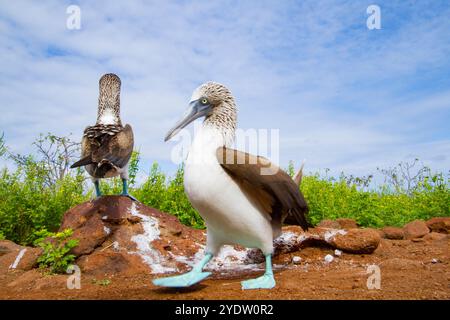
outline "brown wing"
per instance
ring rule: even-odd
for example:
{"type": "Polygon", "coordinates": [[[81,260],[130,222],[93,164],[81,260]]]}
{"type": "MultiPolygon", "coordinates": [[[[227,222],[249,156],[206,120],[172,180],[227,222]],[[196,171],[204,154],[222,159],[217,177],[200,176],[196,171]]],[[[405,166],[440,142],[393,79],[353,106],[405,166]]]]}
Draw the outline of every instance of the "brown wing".
{"type": "Polygon", "coordinates": [[[110,126],[106,129],[105,126],[95,126],[86,128],[82,141],[82,159],[71,166],[72,168],[89,164],[97,164],[101,162],[109,162],[110,164],[119,168],[123,168],[128,162],[132,154],[134,142],[133,132],[130,125],[126,125],[125,127],[114,126],[110,126]]]}
{"type": "Polygon", "coordinates": [[[75,168],[88,165],[93,163],[91,155],[91,139],[84,135],[81,142],[81,159],[73,164],[72,164],[70,168],[75,168]]]}
{"type": "Polygon", "coordinates": [[[304,230],[308,230],[308,224],[306,218],[308,207],[306,202],[297,185],[288,174],[263,157],[255,156],[236,150],[224,147],[219,147],[217,151],[216,155],[219,162],[224,169],[239,185],[260,208],[262,210],[271,216],[274,223],[290,222],[301,226],[304,230]]]}
{"type": "Polygon", "coordinates": [[[128,123],[122,130],[118,132],[113,135],[107,134],[101,135],[102,139],[100,145],[91,144],[91,151],[92,159],[94,163],[98,163],[105,160],[109,161],[112,164],[117,167],[122,168],[127,164],[131,156],[133,150],[134,140],[132,128],[128,123]]]}

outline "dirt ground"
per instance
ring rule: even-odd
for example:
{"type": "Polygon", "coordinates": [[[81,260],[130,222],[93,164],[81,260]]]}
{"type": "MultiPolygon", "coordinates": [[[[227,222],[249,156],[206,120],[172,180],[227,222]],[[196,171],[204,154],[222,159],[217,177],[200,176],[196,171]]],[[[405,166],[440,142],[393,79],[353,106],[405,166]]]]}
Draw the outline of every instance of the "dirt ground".
{"type": "Polygon", "coordinates": [[[0,299],[241,299],[418,299],[450,299],[449,237],[439,240],[381,240],[380,245],[374,253],[365,255],[343,254],[329,263],[325,263],[324,258],[326,254],[333,254],[333,249],[312,247],[294,253],[280,255],[275,260],[275,277],[278,285],[273,290],[241,290],[240,281],[258,276],[258,273],[245,271],[220,273],[215,272],[213,276],[200,284],[188,289],[167,289],[155,287],[151,282],[154,275],[144,273],[127,276],[110,276],[106,278],[81,275],[81,289],[68,289],[66,284],[69,275],[44,275],[38,268],[27,272],[21,271],[10,271],[0,276],[0,299]],[[374,272],[367,273],[368,266],[374,264],[380,267],[381,289],[368,289],[367,280],[374,272]],[[292,264],[292,256],[302,257],[300,264],[292,264]]]}

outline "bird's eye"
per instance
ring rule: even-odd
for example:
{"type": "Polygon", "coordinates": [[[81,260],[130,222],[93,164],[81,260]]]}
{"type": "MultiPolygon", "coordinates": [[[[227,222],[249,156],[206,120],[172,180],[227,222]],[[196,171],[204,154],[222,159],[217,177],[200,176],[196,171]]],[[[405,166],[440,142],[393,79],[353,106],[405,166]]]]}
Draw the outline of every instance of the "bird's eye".
{"type": "Polygon", "coordinates": [[[208,101],[206,98],[203,98],[201,101],[202,104],[205,105],[209,102],[208,101]]]}

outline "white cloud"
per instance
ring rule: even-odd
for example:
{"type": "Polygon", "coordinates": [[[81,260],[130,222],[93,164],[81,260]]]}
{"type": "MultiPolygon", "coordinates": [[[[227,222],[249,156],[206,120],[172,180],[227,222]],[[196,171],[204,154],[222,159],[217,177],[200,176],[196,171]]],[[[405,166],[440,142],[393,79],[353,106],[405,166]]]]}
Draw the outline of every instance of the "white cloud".
{"type": "Polygon", "coordinates": [[[141,149],[147,168],[153,160],[162,162],[167,170],[172,144],[163,144],[164,135],[182,113],[193,89],[203,81],[212,80],[227,83],[239,102],[240,127],[245,128],[279,128],[281,136],[281,163],[284,167],[291,158],[298,163],[307,157],[309,168],[330,168],[334,171],[367,172],[382,164],[392,165],[410,155],[418,154],[437,168],[449,168],[448,150],[449,136],[445,121],[450,118],[449,91],[443,89],[448,82],[450,43],[445,40],[450,24],[448,17],[449,10],[439,10],[422,5],[413,10],[407,6],[382,5],[383,29],[376,33],[365,28],[365,3],[269,2],[200,1],[188,2],[180,1],[80,2],[82,17],[81,31],[70,31],[65,28],[66,8],[69,3],[50,1],[44,3],[15,1],[0,3],[0,112],[0,130],[5,132],[8,144],[17,152],[26,152],[30,144],[39,133],[49,131],[63,135],[73,132],[79,138],[84,127],[95,122],[99,77],[105,72],[116,72],[122,77],[122,121],[133,124],[137,146],[141,149]],[[447,70],[445,77],[439,70],[447,70]]]}

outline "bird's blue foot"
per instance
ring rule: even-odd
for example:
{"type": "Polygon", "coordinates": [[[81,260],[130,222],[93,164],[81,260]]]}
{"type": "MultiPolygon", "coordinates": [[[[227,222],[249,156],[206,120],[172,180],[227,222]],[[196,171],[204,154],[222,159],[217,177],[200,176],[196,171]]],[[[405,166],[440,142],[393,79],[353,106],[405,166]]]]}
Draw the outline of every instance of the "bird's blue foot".
{"type": "Polygon", "coordinates": [[[270,289],[275,287],[276,283],[273,274],[264,274],[264,275],[255,279],[248,280],[244,281],[241,282],[242,288],[242,289],[246,290],[251,289],[270,289]]]}
{"type": "Polygon", "coordinates": [[[252,289],[271,289],[275,287],[276,283],[273,275],[271,259],[271,255],[269,254],[270,255],[266,255],[266,270],[264,275],[255,279],[248,280],[244,281],[241,282],[242,288],[243,290],[252,289]]]}
{"type": "Polygon", "coordinates": [[[126,179],[122,179],[123,186],[123,190],[121,194],[123,196],[129,197],[131,200],[136,201],[137,201],[137,199],[129,194],[128,191],[128,186],[127,181],[126,179]]]}
{"type": "Polygon", "coordinates": [[[124,196],[125,196],[129,198],[134,201],[138,201],[136,198],[127,193],[123,193],[122,191],[121,195],[124,196]]]}
{"type": "Polygon", "coordinates": [[[191,286],[200,282],[206,278],[211,275],[211,272],[204,272],[202,271],[206,264],[212,259],[213,255],[210,253],[206,253],[202,260],[189,272],[181,275],[170,277],[154,279],[153,282],[154,285],[168,287],[187,287],[191,286]]]}
{"type": "Polygon", "coordinates": [[[203,272],[193,270],[189,272],[181,275],[170,277],[154,279],[153,282],[154,285],[166,287],[187,287],[191,286],[200,282],[206,278],[211,275],[211,272],[203,272]]]}

